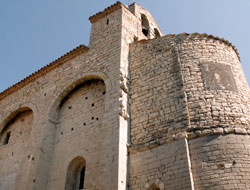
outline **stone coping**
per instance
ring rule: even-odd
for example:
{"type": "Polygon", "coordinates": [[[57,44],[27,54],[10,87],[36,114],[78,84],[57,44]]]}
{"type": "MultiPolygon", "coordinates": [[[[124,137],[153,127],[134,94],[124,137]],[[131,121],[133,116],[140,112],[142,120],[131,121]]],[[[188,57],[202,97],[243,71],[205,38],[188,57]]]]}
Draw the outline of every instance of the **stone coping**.
{"type": "Polygon", "coordinates": [[[189,129],[186,131],[181,132],[170,135],[167,136],[160,139],[156,139],[149,142],[144,143],[140,144],[127,144],[128,149],[128,153],[129,152],[133,154],[147,150],[166,144],[185,138],[189,140],[194,139],[200,137],[206,136],[223,135],[231,134],[242,135],[249,135],[250,137],[250,129],[246,129],[241,127],[221,126],[211,126],[211,128],[203,129],[199,129],[193,128],[195,129],[189,129]]]}
{"type": "Polygon", "coordinates": [[[19,82],[11,86],[2,92],[0,94],[0,100],[1,100],[10,94],[22,88],[33,81],[46,74],[52,70],[56,68],[64,63],[69,60],[75,57],[84,52],[88,51],[89,48],[84,45],[80,45],[54,61],[43,67],[37,71],[25,78],[19,82]]]}
{"type": "Polygon", "coordinates": [[[217,37],[219,36],[214,36],[210,34],[210,35],[206,33],[202,33],[202,34],[196,32],[194,33],[187,33],[173,34],[169,34],[158,38],[150,39],[144,39],[137,42],[141,43],[145,43],[153,40],[165,38],[167,39],[171,39],[171,38],[176,40],[185,39],[201,39],[203,38],[216,40],[221,42],[231,47],[235,51],[237,56],[240,62],[240,57],[237,49],[234,45],[227,40],[223,38],[217,37]]]}

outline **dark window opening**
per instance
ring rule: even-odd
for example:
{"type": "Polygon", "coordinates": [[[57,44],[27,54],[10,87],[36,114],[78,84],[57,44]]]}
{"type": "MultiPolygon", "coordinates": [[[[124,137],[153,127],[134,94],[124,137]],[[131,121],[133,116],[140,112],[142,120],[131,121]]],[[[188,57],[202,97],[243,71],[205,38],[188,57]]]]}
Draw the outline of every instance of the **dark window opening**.
{"type": "Polygon", "coordinates": [[[109,25],[109,20],[108,18],[106,24],[109,25]]]}
{"type": "Polygon", "coordinates": [[[148,34],[148,30],[144,28],[143,27],[142,31],[145,36],[149,35],[148,34]]]}
{"type": "Polygon", "coordinates": [[[83,189],[84,187],[84,183],[85,171],[85,167],[83,167],[80,173],[80,180],[79,185],[79,189],[83,189]]]}
{"type": "Polygon", "coordinates": [[[152,183],[148,189],[149,190],[160,190],[160,187],[154,183],[153,184],[152,183]]]}
{"type": "Polygon", "coordinates": [[[79,190],[83,190],[84,188],[85,179],[86,163],[84,158],[79,156],[80,157],[77,157],[71,161],[68,167],[67,173],[67,177],[64,190],[75,190],[75,189],[79,190]]]}
{"type": "Polygon", "coordinates": [[[7,145],[9,143],[10,137],[10,133],[9,131],[6,135],[6,136],[4,140],[3,145],[7,145]]]}
{"type": "Polygon", "coordinates": [[[154,31],[155,38],[157,38],[161,37],[159,30],[155,28],[154,31]]]}
{"type": "Polygon", "coordinates": [[[149,26],[149,22],[147,18],[143,13],[141,16],[142,33],[147,37],[149,33],[149,28],[150,30],[149,26]]]}

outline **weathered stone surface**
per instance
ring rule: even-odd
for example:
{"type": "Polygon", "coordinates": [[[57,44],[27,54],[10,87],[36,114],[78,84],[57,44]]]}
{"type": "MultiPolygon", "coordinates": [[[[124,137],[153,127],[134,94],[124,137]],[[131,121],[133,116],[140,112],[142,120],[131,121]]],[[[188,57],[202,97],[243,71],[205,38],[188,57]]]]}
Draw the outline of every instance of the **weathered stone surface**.
{"type": "Polygon", "coordinates": [[[206,90],[226,90],[237,91],[237,88],[235,82],[230,66],[218,63],[201,63],[200,66],[203,78],[204,86],[206,90]]]}
{"type": "Polygon", "coordinates": [[[224,136],[217,136],[203,137],[192,140],[189,141],[190,155],[192,166],[192,171],[194,183],[194,189],[204,190],[207,189],[250,189],[249,178],[250,163],[249,160],[249,150],[250,140],[249,136],[246,136],[231,134],[224,136]],[[242,180],[239,187],[239,179],[242,180]],[[244,164],[244,170],[242,167],[244,164]]]}
{"type": "Polygon", "coordinates": [[[29,189],[45,190],[56,189],[79,189],[84,172],[84,190],[122,190],[131,189],[136,190],[223,189],[250,189],[248,172],[250,172],[249,159],[250,147],[249,143],[250,119],[249,88],[243,73],[238,54],[234,46],[227,41],[211,35],[194,33],[190,34],[169,35],[162,37],[162,33],[154,19],[148,11],[136,4],[125,6],[119,2],[89,18],[92,24],[89,48],[82,45],[0,94],[0,189],[29,189]]]}

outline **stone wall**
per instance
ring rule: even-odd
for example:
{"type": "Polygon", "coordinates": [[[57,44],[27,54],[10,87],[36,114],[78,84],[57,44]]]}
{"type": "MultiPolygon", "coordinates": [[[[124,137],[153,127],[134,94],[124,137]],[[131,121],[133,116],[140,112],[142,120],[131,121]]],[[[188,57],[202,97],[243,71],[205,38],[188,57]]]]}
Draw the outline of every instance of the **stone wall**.
{"type": "Polygon", "coordinates": [[[232,46],[220,40],[205,36],[198,35],[193,34],[193,35],[177,35],[175,41],[184,82],[184,89],[187,98],[191,130],[201,130],[205,133],[204,129],[218,128],[214,130],[223,130],[227,128],[235,129],[240,128],[244,131],[248,131],[250,114],[249,99],[249,88],[243,72],[241,66],[238,56],[232,46]]]}
{"type": "Polygon", "coordinates": [[[105,173],[103,160],[108,156],[106,150],[103,140],[109,138],[112,134],[111,128],[107,125],[103,125],[103,118],[105,111],[105,100],[106,90],[104,82],[100,80],[92,80],[84,83],[71,92],[63,101],[60,110],[59,122],[57,126],[54,148],[50,170],[49,185],[48,189],[64,189],[66,182],[66,176],[69,169],[69,164],[72,160],[80,155],[84,156],[86,161],[85,182],[85,189],[101,189],[99,181],[100,181],[99,177],[101,173],[105,173]]]}
{"type": "MultiPolygon", "coordinates": [[[[102,167],[102,171],[94,183],[99,187],[106,189],[116,189],[118,186],[118,168],[119,146],[120,108],[119,98],[120,86],[120,64],[121,50],[120,46],[121,40],[121,18],[122,10],[120,9],[110,14],[110,27],[106,26],[106,18],[93,24],[91,36],[98,36],[100,37],[91,39],[93,44],[92,48],[84,52],[80,53],[75,57],[60,63],[60,65],[49,72],[42,75],[19,90],[12,93],[1,100],[0,108],[0,129],[8,117],[21,108],[28,107],[35,113],[34,125],[29,143],[33,146],[28,149],[34,157],[34,161],[31,167],[29,175],[25,180],[27,185],[27,189],[48,189],[49,175],[54,157],[53,151],[58,149],[56,147],[57,142],[56,137],[58,133],[57,128],[60,121],[59,116],[60,105],[63,99],[77,86],[87,81],[94,79],[103,80],[105,84],[106,90],[105,108],[103,112],[103,116],[100,115],[100,121],[103,117],[102,125],[109,130],[109,133],[103,133],[95,131],[102,136],[102,143],[96,143],[94,151],[100,150],[106,152],[100,164],[102,167]],[[106,178],[109,178],[110,183],[106,183],[106,178]]],[[[90,161],[86,159],[86,164],[100,162],[100,158],[93,156],[90,161]]],[[[63,158],[64,170],[73,158],[63,158]]],[[[53,185],[62,187],[62,182],[53,185]]],[[[72,138],[72,144],[78,143],[78,139],[74,143],[72,138]]],[[[72,133],[66,130],[64,132],[67,137],[67,132],[72,133]]],[[[86,158],[88,155],[78,155],[86,158]]]]}
{"type": "MultiPolygon", "coordinates": [[[[238,152],[236,148],[231,149],[230,145],[226,145],[225,139],[241,139],[245,139],[243,143],[235,143],[233,146],[242,148],[242,152],[239,157],[248,157],[248,136],[240,136],[249,134],[249,88],[243,73],[240,63],[238,55],[233,46],[225,40],[203,34],[188,34],[184,33],[179,35],[169,35],[162,38],[139,42],[132,44],[130,49],[131,93],[131,141],[130,150],[131,174],[132,186],[136,189],[142,189],[143,184],[152,179],[161,179],[164,185],[168,183],[164,177],[155,172],[153,168],[149,169],[150,165],[153,165],[158,162],[154,160],[158,156],[153,156],[147,164],[147,170],[143,164],[147,156],[148,152],[158,155],[163,154],[159,147],[174,146],[178,139],[187,138],[191,147],[190,152],[190,162],[194,176],[189,178],[194,181],[195,189],[215,188],[218,181],[218,189],[228,189],[230,183],[234,188],[247,188],[247,182],[243,180],[243,184],[238,186],[233,181],[229,182],[231,179],[235,180],[237,175],[245,175],[245,169],[239,170],[236,174],[234,170],[221,170],[220,165],[226,160],[235,166],[233,158],[237,158],[238,152]],[[201,136],[224,135],[217,138],[215,148],[210,150],[206,145],[204,138],[209,139],[213,137],[203,137],[201,136]],[[135,162],[145,171],[134,174],[137,169],[135,162]],[[198,153],[193,149],[196,145],[200,148],[198,153]],[[209,168],[200,169],[202,164],[206,165],[209,168]],[[234,135],[225,136],[232,133],[240,135],[234,135]],[[216,158],[215,154],[222,155],[216,158]],[[143,155],[139,160],[138,155],[143,155]],[[219,182],[218,177],[223,179],[219,182]],[[143,176],[138,178],[138,174],[143,176]]],[[[240,162],[248,169],[248,160],[244,159],[240,162]]],[[[188,171],[188,166],[184,166],[185,170],[188,171]]],[[[183,177],[176,176],[180,181],[183,177]]],[[[167,188],[174,189],[176,187],[172,186],[167,188]]],[[[169,168],[165,171],[171,172],[169,168]]],[[[164,168],[164,166],[159,166],[159,168],[164,168]]],[[[167,150],[171,151],[171,147],[167,150]]],[[[188,163],[188,155],[186,159],[188,163]]]]}
{"type": "Polygon", "coordinates": [[[210,37],[197,34],[182,34],[178,35],[167,36],[163,38],[136,43],[131,46],[131,111],[131,126],[132,142],[137,143],[153,141],[157,131],[161,131],[161,136],[179,132],[185,129],[189,131],[196,130],[218,128],[223,131],[234,130],[247,134],[249,123],[249,89],[237,55],[232,47],[221,40],[210,37]],[[156,129],[153,126],[161,126],[156,129]],[[241,132],[237,129],[242,128],[241,132]]]}
{"type": "Polygon", "coordinates": [[[192,163],[192,169],[194,184],[195,189],[203,190],[208,189],[228,190],[232,189],[250,189],[249,177],[250,163],[250,157],[249,153],[250,141],[249,136],[231,134],[229,135],[220,135],[205,137],[197,138],[189,141],[190,152],[192,163]]]}
{"type": "Polygon", "coordinates": [[[191,34],[169,35],[155,39],[152,29],[156,28],[162,34],[152,16],[144,9],[136,4],[128,6],[118,3],[91,17],[92,25],[89,48],[83,46],[79,47],[0,94],[0,142],[5,144],[0,146],[0,189],[68,189],[66,181],[70,176],[68,172],[77,160],[86,167],[85,189],[141,189],[198,189],[215,188],[216,184],[222,189],[228,189],[230,183],[235,189],[250,188],[246,178],[249,165],[248,154],[250,116],[249,97],[249,89],[235,48],[228,41],[204,34],[191,34]],[[148,36],[143,35],[141,14],[147,17],[150,29],[148,36]],[[12,130],[10,141],[6,144],[8,130],[12,130]],[[217,177],[223,179],[218,182],[217,177]]]}
{"type": "Polygon", "coordinates": [[[130,51],[131,62],[130,66],[131,78],[131,84],[130,88],[131,98],[131,140],[132,144],[140,144],[172,138],[172,135],[186,129],[188,124],[185,96],[183,89],[183,82],[177,55],[174,48],[170,46],[170,40],[162,38],[144,42],[139,42],[132,45],[130,51]]]}
{"type": "Polygon", "coordinates": [[[28,110],[21,112],[8,122],[1,134],[0,139],[0,172],[1,170],[0,177],[0,189],[26,189],[26,184],[24,180],[29,176],[30,166],[34,163],[34,158],[30,150],[30,139],[31,131],[33,127],[34,116],[31,110],[28,110]]]}
{"type": "Polygon", "coordinates": [[[150,189],[150,186],[154,185],[160,188],[160,190],[167,189],[175,190],[186,189],[192,189],[192,185],[190,172],[188,147],[186,143],[186,138],[178,141],[160,146],[155,148],[133,154],[130,155],[130,189],[135,190],[141,190],[150,189]]]}
{"type": "MultiPolygon", "coordinates": [[[[129,62],[129,44],[138,38],[138,27],[141,23],[140,18],[138,18],[125,6],[118,2],[114,5],[90,18],[92,24],[89,48],[83,48],[79,47],[15,85],[3,93],[1,97],[0,112],[0,130],[2,130],[8,118],[19,110],[27,107],[33,111],[34,115],[34,126],[30,136],[30,146],[27,150],[32,153],[34,160],[29,172],[29,176],[24,177],[27,185],[27,189],[48,189],[48,184],[51,188],[54,187],[63,188],[67,171],[67,167],[76,156],[79,156],[86,159],[86,188],[113,189],[126,189],[127,183],[127,149],[129,117],[129,99],[128,94],[129,86],[129,72],[128,68],[129,62]],[[72,96],[75,100],[76,87],[92,80],[99,80],[104,82],[106,91],[105,100],[103,96],[94,98],[95,102],[102,102],[100,109],[94,117],[95,124],[92,129],[83,132],[90,135],[84,142],[84,152],[79,151],[65,156],[64,152],[70,152],[77,147],[82,134],[77,133],[81,124],[81,129],[85,119],[92,114],[92,111],[83,106],[75,102],[71,109],[63,106],[71,102],[71,97],[65,102],[65,97],[72,96]],[[88,181],[94,174],[100,173],[98,178],[93,181],[88,181]],[[86,109],[90,115],[75,117],[78,113],[85,113],[86,109]],[[98,138],[94,144],[92,137],[98,138]],[[105,183],[108,177],[110,183],[105,183]],[[93,152],[88,154],[87,150],[93,152]],[[127,18],[132,19],[127,22],[127,18]],[[76,120],[73,119],[73,114],[76,120]],[[74,123],[78,121],[81,123],[74,123]]],[[[89,90],[90,95],[100,88],[98,86],[94,91],[89,90]]],[[[143,36],[140,30],[140,39],[143,36]]],[[[89,119],[85,125],[88,126],[89,119]]],[[[92,115],[90,119],[92,122],[92,115]]]]}

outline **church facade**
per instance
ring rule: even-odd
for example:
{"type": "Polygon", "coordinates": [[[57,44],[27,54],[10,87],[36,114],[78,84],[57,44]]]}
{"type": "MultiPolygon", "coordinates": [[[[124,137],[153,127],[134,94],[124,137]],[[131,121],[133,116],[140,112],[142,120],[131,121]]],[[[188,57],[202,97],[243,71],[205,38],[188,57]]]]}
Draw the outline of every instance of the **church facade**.
{"type": "Polygon", "coordinates": [[[249,173],[250,169],[250,111],[249,88],[240,63],[240,58],[236,49],[229,41],[211,35],[194,33],[192,34],[164,35],[152,16],[146,9],[135,3],[128,6],[119,2],[88,18],[92,24],[89,46],[81,45],[11,87],[0,93],[0,190],[8,190],[53,190],[78,190],[173,190],[188,189],[192,190],[219,189],[250,189],[249,173]]]}

